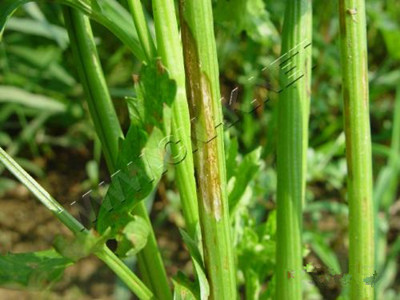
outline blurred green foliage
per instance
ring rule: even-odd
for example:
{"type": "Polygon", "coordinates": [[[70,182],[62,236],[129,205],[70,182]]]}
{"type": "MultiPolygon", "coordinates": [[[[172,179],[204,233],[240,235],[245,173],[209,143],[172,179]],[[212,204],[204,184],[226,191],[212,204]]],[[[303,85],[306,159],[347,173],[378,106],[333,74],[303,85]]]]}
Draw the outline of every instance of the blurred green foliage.
{"type": "MultiPolygon", "coordinates": [[[[271,299],[274,286],[273,274],[275,255],[275,199],[276,189],[275,154],[277,93],[272,91],[277,87],[278,70],[265,68],[279,57],[281,27],[285,2],[262,0],[229,1],[218,0],[215,4],[216,31],[225,122],[235,124],[226,131],[226,145],[230,203],[239,270],[239,281],[243,286],[248,299],[271,299]],[[232,90],[238,87],[237,103],[229,103],[232,90]]],[[[100,160],[98,140],[92,146],[95,136],[84,102],[84,96],[68,45],[68,38],[63,26],[62,14],[59,5],[28,3],[10,19],[0,46],[0,145],[25,168],[37,176],[44,174],[40,166],[31,162],[33,157],[53,157],[60,148],[93,148],[94,159],[88,163],[88,181],[85,188],[97,186],[100,160]]],[[[305,208],[305,263],[311,254],[323,265],[334,273],[345,273],[347,269],[345,254],[347,229],[346,172],[342,111],[337,6],[336,1],[314,1],[313,38],[313,63],[310,138],[307,201],[305,208]]],[[[399,199],[398,178],[400,167],[400,89],[396,90],[400,81],[400,7],[397,0],[367,0],[371,127],[372,131],[375,187],[377,260],[375,269],[377,273],[377,299],[394,299],[400,290],[397,260],[400,251],[399,240],[390,235],[391,206],[399,199]]],[[[131,74],[138,73],[140,63],[133,59],[128,48],[124,46],[103,27],[93,24],[106,79],[124,130],[129,126],[129,116],[124,97],[135,97],[131,74]]],[[[308,299],[320,299],[328,286],[317,285],[317,289],[306,289],[308,299]]],[[[13,182],[5,178],[0,178],[0,194],[13,186],[13,182]]],[[[191,290],[182,274],[175,279],[175,284],[183,289],[191,290]]],[[[163,180],[173,182],[173,170],[163,180]]],[[[175,202],[170,208],[176,215],[179,207],[175,202]]],[[[305,282],[313,278],[312,271],[304,277],[305,282]]],[[[342,298],[346,293],[346,287],[342,284],[342,298]]],[[[175,195],[172,189],[166,195],[175,195]]]]}

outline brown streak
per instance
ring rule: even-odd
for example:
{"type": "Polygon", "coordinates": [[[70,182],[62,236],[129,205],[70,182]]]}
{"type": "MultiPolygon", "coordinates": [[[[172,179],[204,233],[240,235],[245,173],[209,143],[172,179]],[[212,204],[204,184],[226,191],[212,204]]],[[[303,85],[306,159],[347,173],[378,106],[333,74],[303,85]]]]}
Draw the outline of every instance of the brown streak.
{"type": "MultiPolygon", "coordinates": [[[[187,96],[189,103],[189,110],[192,121],[192,135],[198,148],[195,158],[196,168],[196,179],[199,192],[199,199],[206,212],[213,214],[218,221],[221,218],[222,210],[220,183],[220,175],[218,165],[217,139],[213,138],[216,134],[214,120],[214,115],[212,103],[211,86],[206,74],[202,73],[197,50],[196,43],[188,25],[184,19],[182,12],[181,13],[182,39],[185,46],[184,54],[187,92],[187,96]],[[199,132],[205,132],[205,137],[199,136],[199,132]]],[[[181,0],[181,7],[185,4],[181,0]]]]}

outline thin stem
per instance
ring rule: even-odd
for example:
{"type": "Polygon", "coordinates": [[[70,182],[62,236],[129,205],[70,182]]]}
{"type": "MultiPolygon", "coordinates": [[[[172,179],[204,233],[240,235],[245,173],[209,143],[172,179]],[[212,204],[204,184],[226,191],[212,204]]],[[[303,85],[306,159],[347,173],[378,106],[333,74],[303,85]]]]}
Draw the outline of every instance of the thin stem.
{"type": "Polygon", "coordinates": [[[280,95],[278,105],[278,129],[277,162],[278,179],[277,192],[277,259],[276,275],[277,282],[276,299],[302,299],[301,285],[302,269],[302,209],[305,198],[306,160],[306,155],[308,144],[308,127],[310,96],[311,60],[311,0],[296,0],[287,2],[282,35],[282,56],[277,62],[281,68],[280,75],[280,95]],[[296,66],[291,73],[287,71],[296,66]]]}
{"type": "Polygon", "coordinates": [[[119,124],[118,119],[111,100],[98,56],[96,46],[93,40],[93,36],[89,19],[81,13],[71,8],[66,7],[64,10],[64,21],[69,35],[71,48],[76,62],[78,73],[87,96],[86,98],[94,125],[102,145],[105,158],[108,167],[111,168],[117,160],[119,144],[119,140],[123,138],[123,134],[119,124]],[[113,135],[115,138],[108,138],[113,135]]]}
{"type": "MultiPolygon", "coordinates": [[[[108,89],[105,83],[104,77],[95,46],[92,32],[88,18],[70,8],[66,8],[64,15],[66,26],[71,42],[71,46],[82,83],[85,89],[90,113],[94,122],[96,131],[102,143],[102,147],[105,155],[110,174],[116,171],[116,166],[118,151],[118,145],[120,140],[123,136],[119,122],[110,98],[108,89]]],[[[159,299],[171,299],[171,294],[165,269],[163,263],[157,244],[154,232],[151,230],[146,246],[138,255],[138,260],[139,266],[145,266],[145,268],[140,268],[144,277],[150,279],[151,288],[155,295],[159,299]]],[[[150,228],[152,228],[144,203],[140,202],[135,208],[133,213],[143,217],[147,222],[150,228]]]]}
{"type": "Polygon", "coordinates": [[[373,276],[374,272],[374,222],[372,196],[372,164],[369,110],[367,51],[365,0],[339,0],[339,6],[341,41],[341,57],[342,69],[345,129],[346,143],[346,154],[348,170],[348,177],[349,227],[349,271],[351,276],[350,299],[373,299],[374,291],[373,285],[367,285],[364,279],[373,276]]]}
{"type": "Polygon", "coordinates": [[[180,154],[184,148],[186,154],[185,158],[176,165],[176,172],[177,184],[180,194],[183,211],[187,229],[191,236],[195,235],[197,223],[199,219],[198,208],[196,193],[196,184],[194,176],[194,167],[191,141],[190,136],[190,115],[186,97],[185,78],[185,71],[183,63],[183,57],[176,16],[174,2],[173,0],[153,0],[153,10],[156,33],[158,53],[161,56],[162,62],[168,70],[172,79],[176,80],[177,88],[177,92],[172,109],[172,147],[173,155],[180,154]]]}
{"type": "MultiPolygon", "coordinates": [[[[67,211],[53,198],[49,194],[42,186],[38,183],[23,169],[0,147],[0,160],[9,171],[34,194],[37,199],[48,209],[68,228],[75,234],[83,232],[89,236],[90,232],[86,228],[67,211]]],[[[102,249],[94,253],[98,257],[106,263],[119,277],[128,287],[133,293],[141,299],[151,299],[153,298],[152,294],[136,275],[129,270],[120,259],[118,259],[105,245],[102,249]]]]}
{"type": "MultiPolygon", "coordinates": [[[[168,279],[162,258],[160,252],[158,248],[156,237],[152,229],[148,237],[147,243],[144,249],[138,253],[137,258],[140,271],[146,283],[150,284],[150,288],[158,300],[167,300],[172,299],[172,296],[168,281],[168,279]]],[[[133,213],[138,215],[145,219],[151,229],[152,227],[151,222],[148,215],[146,208],[143,201],[135,207],[133,213]]]]}
{"type": "Polygon", "coordinates": [[[131,276],[132,272],[110,249],[104,246],[102,250],[95,253],[95,255],[105,263],[109,268],[113,270],[116,275],[120,278],[120,280],[124,282],[131,291],[136,290],[135,295],[141,299],[155,299],[152,293],[140,279],[135,276],[131,276]]]}
{"type": "Polygon", "coordinates": [[[156,49],[149,29],[143,12],[143,8],[140,0],[127,0],[133,19],[139,38],[140,42],[145,54],[147,61],[149,61],[156,56],[156,49]]]}
{"type": "MultiPolygon", "coordinates": [[[[138,59],[143,60],[145,59],[145,55],[137,37],[136,32],[132,27],[133,24],[128,12],[115,0],[103,1],[100,8],[100,5],[95,1],[58,0],[59,2],[83,12],[88,16],[106,27],[127,46],[138,59]]],[[[27,2],[31,0],[25,0],[22,2],[27,2]]]]}
{"type": "Polygon", "coordinates": [[[56,200],[51,197],[49,193],[38,184],[25,170],[21,167],[0,147],[0,160],[5,167],[22,183],[26,186],[45,207],[49,210],[68,228],[75,234],[86,230],[83,225],[79,222],[62,207],[56,200]]]}
{"type": "Polygon", "coordinates": [[[210,286],[210,299],[237,299],[236,284],[236,274],[231,237],[228,202],[226,188],[226,172],[223,140],[222,109],[220,99],[220,93],[217,54],[213,25],[212,6],[212,1],[180,0],[182,37],[184,53],[187,88],[187,93],[192,121],[192,135],[195,141],[195,164],[198,192],[200,220],[206,269],[210,286]]]}

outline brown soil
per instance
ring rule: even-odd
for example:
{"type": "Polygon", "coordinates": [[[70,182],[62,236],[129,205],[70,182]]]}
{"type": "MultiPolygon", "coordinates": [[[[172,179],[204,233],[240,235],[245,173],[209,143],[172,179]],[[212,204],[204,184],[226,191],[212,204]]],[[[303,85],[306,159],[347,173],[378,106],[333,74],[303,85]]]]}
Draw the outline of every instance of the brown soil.
{"type": "MultiPolygon", "coordinates": [[[[20,184],[16,188],[0,198],[0,253],[4,254],[8,252],[16,253],[45,250],[50,248],[55,237],[60,234],[71,235],[69,231],[42,205],[33,197],[25,187],[20,184]]],[[[61,299],[113,299],[116,278],[112,272],[100,261],[95,257],[91,256],[81,260],[76,264],[66,269],[62,280],[54,285],[47,291],[21,291],[0,288],[0,300],[61,299]]],[[[64,152],[57,154],[57,158],[44,162],[44,166],[46,177],[37,181],[67,209],[73,216],[78,216],[78,205],[69,205],[74,201],[80,198],[85,191],[81,189],[81,183],[86,177],[84,165],[89,158],[87,152],[75,151],[68,153],[64,152]]],[[[176,275],[178,269],[190,272],[189,256],[184,249],[177,230],[170,221],[166,220],[161,228],[155,228],[161,250],[166,262],[167,270],[170,276],[176,275]]],[[[164,201],[158,200],[155,206],[156,210],[161,210],[168,204],[164,201]]],[[[5,176],[12,178],[6,171],[5,176]]],[[[154,211],[154,216],[158,213],[154,211]]]]}

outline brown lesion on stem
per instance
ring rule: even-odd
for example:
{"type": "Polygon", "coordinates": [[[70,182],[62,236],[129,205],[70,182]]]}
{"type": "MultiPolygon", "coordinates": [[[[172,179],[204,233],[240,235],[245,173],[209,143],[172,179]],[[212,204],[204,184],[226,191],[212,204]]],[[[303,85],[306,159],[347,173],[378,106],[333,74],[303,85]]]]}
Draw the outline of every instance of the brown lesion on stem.
{"type": "Polygon", "coordinates": [[[205,73],[201,69],[196,43],[191,31],[187,23],[184,19],[182,11],[181,12],[182,41],[185,49],[184,54],[186,79],[187,95],[192,123],[192,139],[195,144],[194,149],[198,149],[195,154],[196,178],[198,189],[200,204],[206,212],[213,214],[217,221],[221,219],[223,209],[221,185],[221,179],[218,161],[218,150],[217,133],[214,119],[213,100],[210,81],[205,73]]]}

